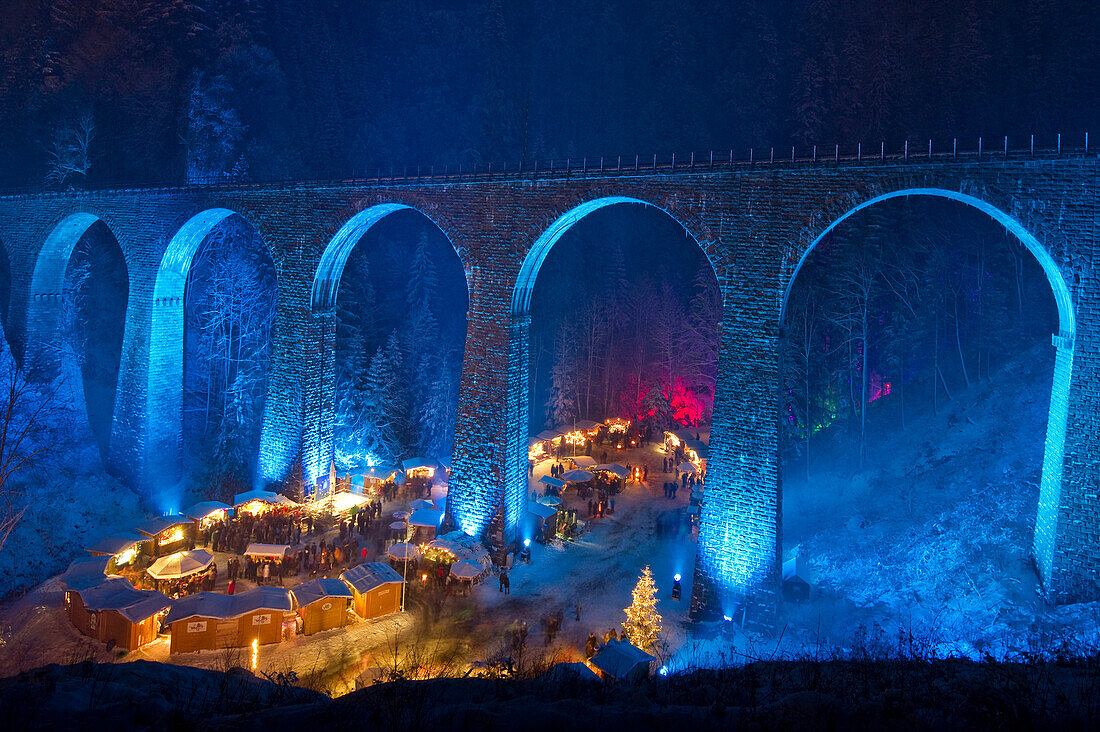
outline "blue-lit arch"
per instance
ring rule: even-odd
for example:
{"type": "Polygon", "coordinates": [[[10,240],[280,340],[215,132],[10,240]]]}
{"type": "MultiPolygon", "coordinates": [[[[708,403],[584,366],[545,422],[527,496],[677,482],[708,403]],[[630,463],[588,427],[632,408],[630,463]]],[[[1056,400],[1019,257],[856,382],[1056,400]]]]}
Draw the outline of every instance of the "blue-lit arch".
{"type": "MultiPolygon", "coordinates": [[[[530,305],[540,270],[555,245],[573,226],[592,213],[611,206],[632,205],[659,211],[675,222],[700,250],[717,278],[713,263],[698,237],[680,219],[662,207],[641,199],[627,196],[606,196],[579,203],[555,219],[530,247],[520,268],[512,295],[510,310],[510,347],[507,414],[512,421],[507,430],[506,463],[504,467],[503,514],[506,541],[519,541],[527,504],[527,431],[530,396],[529,352],[530,305]]],[[[454,518],[463,530],[473,535],[484,534],[500,506],[472,500],[463,501],[455,500],[453,504],[454,518]]],[[[471,475],[492,476],[499,467],[483,462],[470,471],[471,475]]],[[[474,494],[492,492],[489,487],[462,486],[459,491],[474,494]]]]}
{"type": "Polygon", "coordinates": [[[115,346],[121,351],[124,335],[129,294],[128,268],[120,245],[107,223],[98,215],[88,212],[78,212],[65,217],[50,232],[36,256],[26,314],[27,318],[25,364],[42,378],[50,378],[59,373],[64,374],[83,406],[89,427],[104,460],[108,460],[120,363],[111,349],[115,346]],[[83,351],[74,359],[72,349],[61,347],[66,278],[73,255],[82,240],[92,244],[101,254],[113,258],[107,271],[97,268],[79,296],[86,298],[104,298],[95,303],[84,302],[82,317],[94,329],[85,333],[86,338],[96,340],[92,348],[88,348],[90,341],[81,344],[83,351]],[[91,377],[84,367],[88,362],[95,362],[91,377]]]}
{"type": "Polygon", "coordinates": [[[37,256],[32,277],[30,298],[27,304],[26,363],[36,368],[57,368],[57,350],[54,344],[57,331],[60,326],[62,295],[65,275],[70,257],[75,247],[91,228],[102,221],[94,214],[82,212],[69,215],[61,221],[51,230],[37,256]]]}
{"type": "Polygon", "coordinates": [[[162,511],[178,510],[181,497],[176,489],[182,476],[184,325],[184,302],[188,275],[196,255],[205,239],[217,228],[237,213],[226,208],[210,208],[195,214],[184,223],[168,243],[157,271],[150,314],[148,373],[146,387],[146,480],[156,492],[153,497],[162,511]]]}
{"type": "Polygon", "coordinates": [[[1045,273],[1057,306],[1060,331],[1051,339],[1056,349],[1052,389],[1044,451],[1044,458],[1032,551],[1041,580],[1048,588],[1052,577],[1054,556],[1057,543],[1058,516],[1061,496],[1064,451],[1076,329],[1076,320],[1072,298],[1061,271],[1045,247],[1019,221],[988,202],[974,196],[946,189],[934,188],[908,188],[875,196],[852,207],[823,229],[804,250],[782,293],[779,324],[782,324],[789,296],[798,275],[810,254],[822,239],[853,214],[881,202],[894,198],[920,196],[950,199],[983,212],[1014,236],[1030,251],[1045,273]]]}

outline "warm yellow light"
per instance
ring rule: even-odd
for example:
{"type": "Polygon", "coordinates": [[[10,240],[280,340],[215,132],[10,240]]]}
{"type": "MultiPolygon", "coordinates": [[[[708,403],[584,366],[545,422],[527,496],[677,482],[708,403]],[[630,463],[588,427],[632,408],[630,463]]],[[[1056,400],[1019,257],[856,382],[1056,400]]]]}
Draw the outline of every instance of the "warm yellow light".
{"type": "Polygon", "coordinates": [[[184,538],[184,532],[182,526],[177,526],[165,533],[162,539],[162,544],[171,544],[179,541],[184,538]]]}
{"type": "Polygon", "coordinates": [[[579,431],[575,431],[565,434],[565,440],[570,444],[580,446],[585,444],[587,440],[586,435],[579,431]]]}
{"type": "Polygon", "coordinates": [[[114,556],[117,565],[125,565],[131,562],[135,558],[137,551],[137,546],[136,544],[114,556]]]}
{"type": "Polygon", "coordinates": [[[259,647],[258,638],[253,638],[251,645],[251,670],[256,671],[258,667],[258,649],[259,647]]]}
{"type": "Polygon", "coordinates": [[[266,505],[264,502],[258,500],[254,500],[242,506],[242,511],[251,514],[257,514],[261,513],[266,505]]]}
{"type": "Polygon", "coordinates": [[[679,439],[673,434],[669,434],[668,440],[673,447],[677,447],[681,444],[679,439]]]}

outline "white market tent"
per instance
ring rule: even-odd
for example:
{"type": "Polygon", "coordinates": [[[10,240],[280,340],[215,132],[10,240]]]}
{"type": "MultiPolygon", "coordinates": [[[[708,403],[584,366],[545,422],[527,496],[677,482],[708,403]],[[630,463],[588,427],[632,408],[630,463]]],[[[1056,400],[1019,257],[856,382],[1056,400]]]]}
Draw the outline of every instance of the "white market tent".
{"type": "Polygon", "coordinates": [[[146,571],[153,578],[159,580],[166,580],[177,579],[195,574],[208,568],[214,562],[214,556],[208,551],[201,549],[177,552],[157,559],[146,571]]]}
{"type": "Polygon", "coordinates": [[[280,545],[256,543],[251,543],[246,547],[245,556],[263,557],[281,559],[291,549],[290,545],[280,545]]]}
{"type": "Polygon", "coordinates": [[[414,512],[422,509],[435,510],[437,509],[433,501],[425,499],[416,499],[410,503],[410,510],[414,512]]]}
{"type": "Polygon", "coordinates": [[[480,576],[484,569],[480,563],[464,559],[453,563],[450,568],[450,575],[460,580],[472,580],[480,576]]]}
{"type": "Polygon", "coordinates": [[[560,489],[565,487],[565,481],[549,476],[542,476],[539,480],[539,482],[545,485],[560,489]]]}
{"type": "Polygon", "coordinates": [[[543,505],[553,507],[560,506],[562,502],[561,498],[554,496],[548,496],[539,496],[538,503],[543,505]]]}
{"type": "Polygon", "coordinates": [[[393,559],[401,561],[406,560],[415,560],[419,558],[420,552],[418,548],[412,544],[403,542],[393,544],[387,551],[387,555],[393,559]]]}
{"type": "Polygon", "coordinates": [[[684,461],[676,467],[680,472],[687,473],[695,473],[696,469],[694,465],[690,462],[684,461]]]}
{"type": "Polygon", "coordinates": [[[568,457],[564,459],[573,463],[578,469],[589,469],[593,467],[597,464],[594,458],[584,455],[579,455],[581,456],[568,457]]]}
{"type": "Polygon", "coordinates": [[[562,480],[571,483],[582,483],[592,480],[593,474],[587,470],[573,469],[562,474],[562,480]]]}

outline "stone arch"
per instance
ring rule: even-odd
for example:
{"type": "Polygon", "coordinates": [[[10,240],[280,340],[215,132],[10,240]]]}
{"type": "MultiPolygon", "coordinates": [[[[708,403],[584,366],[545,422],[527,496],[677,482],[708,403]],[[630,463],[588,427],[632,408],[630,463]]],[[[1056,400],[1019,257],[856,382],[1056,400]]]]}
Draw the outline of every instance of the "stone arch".
{"type": "MultiPolygon", "coordinates": [[[[403,203],[389,202],[373,205],[356,213],[339,229],[326,246],[314,276],[311,289],[311,310],[316,313],[335,307],[341,277],[349,257],[357,244],[370,229],[387,217],[400,211],[414,211],[432,223],[444,236],[455,251],[461,266],[462,257],[451,236],[437,221],[417,207],[403,203]]],[[[467,292],[470,286],[467,272],[467,292]]]]}
{"type": "MultiPolygon", "coordinates": [[[[210,208],[194,214],[179,228],[166,247],[156,274],[149,328],[149,352],[146,391],[146,482],[162,488],[182,478],[183,394],[185,296],[188,277],[196,255],[207,237],[230,218],[241,214],[227,208],[210,208]]],[[[179,509],[175,497],[166,495],[156,496],[163,510],[179,509]]],[[[265,243],[265,249],[270,258],[270,247],[265,243]]]]}
{"type": "MultiPolygon", "coordinates": [[[[648,201],[629,196],[609,195],[581,202],[556,218],[538,237],[528,251],[522,263],[513,289],[510,310],[507,409],[508,414],[506,460],[503,478],[503,505],[490,506],[475,500],[454,500],[447,505],[457,525],[469,534],[484,535],[492,521],[499,516],[503,521],[503,536],[506,543],[517,542],[527,502],[527,443],[529,392],[530,304],[539,272],[554,245],[576,224],[596,211],[615,205],[634,205],[654,209],[676,222],[688,237],[698,246],[718,281],[714,263],[701,238],[678,217],[665,208],[648,201]]],[[[476,465],[471,474],[492,475],[493,465],[476,465]]],[[[485,489],[476,490],[460,485],[460,492],[483,493],[485,489]]]]}
{"type": "Polygon", "coordinates": [[[315,272],[310,291],[311,339],[319,344],[321,364],[317,380],[307,390],[307,425],[303,436],[302,455],[303,480],[312,487],[321,476],[327,475],[329,466],[334,458],[335,436],[334,431],[336,380],[335,347],[336,307],[341,279],[351,254],[362,239],[372,228],[394,214],[405,211],[414,212],[428,222],[443,235],[454,252],[459,266],[462,270],[468,299],[471,291],[469,275],[460,252],[451,234],[434,218],[415,205],[397,202],[383,202],[374,204],[353,214],[336,232],[325,247],[315,272]]]}
{"type": "Polygon", "coordinates": [[[818,243],[841,223],[859,211],[892,198],[916,196],[937,197],[955,201],[983,212],[1017,238],[1031,253],[1043,269],[1055,300],[1059,321],[1059,331],[1052,338],[1056,353],[1039,498],[1032,552],[1041,581],[1048,589],[1051,585],[1057,541],[1058,513],[1061,500],[1063,464],[1076,329],[1076,319],[1072,297],[1061,270],[1049,252],[1022,223],[989,202],[975,196],[943,188],[927,187],[913,187],[879,194],[857,203],[836,217],[808,243],[785,284],[780,305],[779,326],[783,322],[788,299],[799,272],[818,243]]]}
{"type": "MultiPolygon", "coordinates": [[[[101,456],[106,460],[108,456],[121,355],[129,289],[128,269],[120,244],[108,224],[98,215],[80,211],[65,217],[51,231],[37,255],[31,281],[31,295],[27,304],[26,365],[42,378],[50,378],[64,368],[74,381],[72,388],[79,393],[93,435],[99,445],[101,456]],[[126,287],[125,292],[115,291],[122,295],[119,322],[101,326],[99,336],[117,335],[118,353],[84,350],[79,363],[73,363],[57,338],[62,325],[66,279],[76,247],[89,236],[101,236],[114,263],[120,267],[118,283],[126,287]],[[113,374],[101,371],[105,365],[113,368],[113,374]],[[107,357],[106,364],[102,358],[96,358],[96,353],[107,357]]],[[[100,303],[99,315],[111,316],[110,290],[100,281],[94,292],[109,299],[100,303]]]]}

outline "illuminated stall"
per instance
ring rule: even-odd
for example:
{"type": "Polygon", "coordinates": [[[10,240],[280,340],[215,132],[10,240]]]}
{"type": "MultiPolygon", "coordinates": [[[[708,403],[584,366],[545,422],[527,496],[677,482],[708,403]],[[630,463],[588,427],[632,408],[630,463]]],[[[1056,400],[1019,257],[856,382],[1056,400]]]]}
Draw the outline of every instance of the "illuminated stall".
{"type": "Polygon", "coordinates": [[[141,534],[153,540],[146,544],[147,553],[154,558],[163,556],[194,547],[195,537],[195,525],[193,520],[185,516],[177,514],[168,516],[157,517],[137,526],[136,530],[141,534]]]}
{"type": "Polygon", "coordinates": [[[217,501],[204,501],[189,507],[180,513],[194,522],[196,534],[209,529],[214,525],[227,520],[228,514],[232,507],[227,504],[217,501]]]}
{"type": "Polygon", "coordinates": [[[149,538],[136,532],[125,532],[102,538],[85,550],[95,557],[108,557],[110,560],[108,564],[108,571],[114,573],[123,568],[133,566],[143,553],[148,554],[144,549],[145,544],[152,542],[149,538]]]}
{"type": "Polygon", "coordinates": [[[155,639],[159,631],[161,615],[171,606],[171,601],[160,592],[135,589],[129,581],[120,577],[110,577],[97,585],[80,590],[74,589],[65,592],[70,618],[81,633],[129,651],[135,650],[155,639]]]}
{"type": "Polygon", "coordinates": [[[351,475],[351,492],[361,494],[373,498],[381,495],[381,486],[387,482],[392,483],[398,470],[395,466],[374,466],[351,475]]]}
{"type": "Polygon", "coordinates": [[[270,586],[262,586],[233,596],[210,592],[202,592],[174,601],[165,621],[169,625],[171,634],[170,653],[179,653],[250,646],[255,639],[260,645],[281,641],[284,626],[296,628],[295,601],[289,590],[270,586]]]}
{"type": "Polygon", "coordinates": [[[253,515],[261,515],[269,511],[281,508],[287,509],[298,508],[299,504],[283,495],[270,491],[255,489],[234,495],[234,510],[240,512],[253,515]]]}

